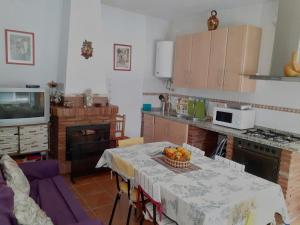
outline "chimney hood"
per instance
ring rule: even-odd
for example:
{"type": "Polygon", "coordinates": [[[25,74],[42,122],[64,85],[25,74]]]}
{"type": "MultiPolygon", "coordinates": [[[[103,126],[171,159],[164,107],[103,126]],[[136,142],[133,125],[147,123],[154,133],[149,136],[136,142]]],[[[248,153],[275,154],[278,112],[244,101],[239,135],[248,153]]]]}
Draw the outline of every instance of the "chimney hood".
{"type": "Polygon", "coordinates": [[[286,82],[300,82],[300,76],[290,77],[288,76],[284,76],[284,68],[291,60],[292,52],[298,51],[298,60],[300,57],[300,28],[299,23],[300,19],[300,15],[299,11],[300,7],[300,0],[294,0],[284,1],[278,0],[278,11],[273,51],[270,75],[250,74],[246,75],[251,79],[258,80],[285,81],[286,82]]]}

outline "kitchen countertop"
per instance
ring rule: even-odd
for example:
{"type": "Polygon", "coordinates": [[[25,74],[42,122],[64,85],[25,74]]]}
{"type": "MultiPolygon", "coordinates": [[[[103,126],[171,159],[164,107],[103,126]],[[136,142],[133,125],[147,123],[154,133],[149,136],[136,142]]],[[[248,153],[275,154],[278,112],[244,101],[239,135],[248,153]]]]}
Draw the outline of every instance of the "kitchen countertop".
{"type": "Polygon", "coordinates": [[[145,114],[147,114],[164,118],[178,122],[185,123],[193,126],[212,131],[222,134],[244,139],[262,144],[274,147],[288,150],[293,151],[300,152],[300,142],[296,142],[292,143],[282,144],[264,139],[251,136],[244,134],[245,131],[225,127],[217,125],[215,125],[210,121],[193,121],[182,118],[180,118],[165,113],[154,111],[141,111],[145,114]]]}

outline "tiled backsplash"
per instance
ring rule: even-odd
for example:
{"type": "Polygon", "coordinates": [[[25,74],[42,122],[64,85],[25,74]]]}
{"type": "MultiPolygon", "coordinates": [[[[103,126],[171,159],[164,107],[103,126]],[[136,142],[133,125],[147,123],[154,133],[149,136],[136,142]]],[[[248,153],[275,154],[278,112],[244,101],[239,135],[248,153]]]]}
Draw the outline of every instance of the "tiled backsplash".
{"type": "MultiPolygon", "coordinates": [[[[250,105],[254,108],[260,109],[273,110],[275,111],[292,113],[300,114],[300,108],[292,108],[276,106],[263,104],[259,104],[246,102],[241,102],[225,100],[219,99],[205,98],[208,104],[208,110],[209,112],[210,105],[217,106],[215,105],[222,106],[226,104],[246,104],[250,105]]],[[[171,97],[174,98],[185,98],[187,99],[192,98],[199,99],[199,97],[185,95],[175,94],[171,94],[171,97]]],[[[162,93],[148,93],[143,93],[144,96],[157,96],[162,93]]],[[[168,95],[167,93],[163,93],[164,94],[164,95],[168,95]]]]}
{"type": "MultiPolygon", "coordinates": [[[[281,107],[281,106],[272,105],[238,101],[232,101],[220,99],[212,98],[205,98],[207,103],[206,104],[207,108],[206,109],[208,116],[212,116],[213,112],[213,108],[216,106],[223,106],[226,104],[234,103],[249,104],[255,109],[256,113],[256,119],[255,124],[259,126],[268,127],[274,129],[291,132],[295,133],[300,134],[300,108],[281,107]]],[[[158,98],[159,93],[144,93],[143,98],[143,103],[151,103],[153,107],[160,107],[160,102],[158,98]]],[[[189,98],[194,96],[185,95],[181,95],[173,93],[172,92],[172,96],[180,97],[185,98],[183,97],[189,98]]]]}

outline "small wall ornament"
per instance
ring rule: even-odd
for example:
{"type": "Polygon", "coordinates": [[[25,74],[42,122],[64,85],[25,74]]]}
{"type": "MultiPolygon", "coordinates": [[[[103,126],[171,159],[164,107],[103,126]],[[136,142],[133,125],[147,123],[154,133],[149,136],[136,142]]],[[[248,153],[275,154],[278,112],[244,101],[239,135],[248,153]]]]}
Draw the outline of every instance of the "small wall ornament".
{"type": "Polygon", "coordinates": [[[81,55],[86,59],[88,59],[93,56],[93,52],[92,43],[93,42],[85,40],[82,45],[81,51],[81,55]]]}
{"type": "Polygon", "coordinates": [[[209,31],[214,30],[216,30],[218,27],[219,23],[219,19],[217,17],[217,12],[216,10],[212,10],[211,13],[211,15],[207,22],[208,28],[209,31]]]}

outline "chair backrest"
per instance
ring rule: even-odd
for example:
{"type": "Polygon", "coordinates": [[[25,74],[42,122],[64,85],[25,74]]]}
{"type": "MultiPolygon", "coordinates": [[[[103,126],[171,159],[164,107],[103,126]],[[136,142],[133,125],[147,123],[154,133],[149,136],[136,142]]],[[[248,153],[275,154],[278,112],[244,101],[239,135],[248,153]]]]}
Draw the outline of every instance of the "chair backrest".
{"type": "Polygon", "coordinates": [[[125,137],[125,122],[126,118],[125,114],[121,114],[123,115],[116,115],[116,118],[114,122],[115,133],[115,137],[120,138],[125,137]]]}
{"type": "Polygon", "coordinates": [[[133,137],[135,138],[131,138],[120,140],[118,140],[118,147],[126,147],[139,144],[143,144],[144,142],[144,138],[142,137],[133,137]]]}
{"type": "Polygon", "coordinates": [[[242,172],[246,171],[245,170],[245,165],[243,165],[228,159],[217,155],[215,156],[215,160],[224,162],[228,167],[238,170],[242,172]]]}
{"type": "Polygon", "coordinates": [[[205,151],[202,150],[198,148],[193,146],[186,143],[185,144],[184,142],[183,147],[188,150],[194,152],[192,151],[197,152],[199,152],[200,155],[203,156],[205,155],[205,151]]]}
{"type": "MultiPolygon", "coordinates": [[[[157,211],[159,215],[159,220],[161,220],[163,211],[161,203],[160,186],[150,178],[145,174],[145,173],[141,172],[137,174],[135,174],[135,181],[138,185],[139,192],[141,193],[142,198],[143,210],[146,216],[147,212],[148,213],[150,217],[151,218],[153,218],[156,222],[156,213],[153,212],[157,210],[157,211]],[[153,205],[153,211],[146,208],[145,207],[145,201],[144,197],[146,197],[149,202],[153,205]]],[[[147,217],[148,216],[144,217],[147,218],[147,217]]]]}

